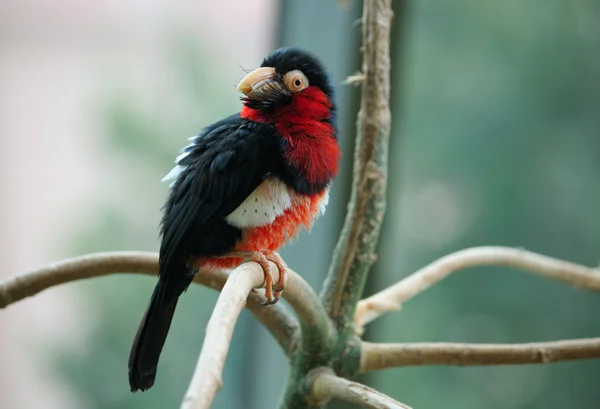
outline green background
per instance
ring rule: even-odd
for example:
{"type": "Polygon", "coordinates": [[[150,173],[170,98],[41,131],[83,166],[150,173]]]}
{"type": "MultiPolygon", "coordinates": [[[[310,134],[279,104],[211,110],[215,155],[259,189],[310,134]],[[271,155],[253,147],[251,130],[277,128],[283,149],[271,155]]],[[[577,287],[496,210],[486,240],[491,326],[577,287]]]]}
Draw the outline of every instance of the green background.
{"type": "MultiPolygon", "coordinates": [[[[592,0],[422,1],[396,2],[392,42],[392,123],[388,207],[378,258],[369,283],[369,292],[379,290],[444,254],[470,246],[485,245],[517,246],[588,265],[598,265],[600,238],[600,3],[592,0]]],[[[239,102],[220,99],[219,88],[232,80],[221,76],[210,52],[198,40],[179,35],[171,37],[173,65],[189,93],[189,109],[152,117],[145,116],[128,95],[114,95],[98,104],[108,132],[103,148],[120,160],[136,163],[131,188],[120,201],[97,205],[98,218],[74,235],[73,252],[129,249],[156,250],[160,206],[167,188],[154,182],[167,172],[184,140],[207,124],[239,109],[239,102]]],[[[511,342],[543,341],[600,335],[600,296],[502,268],[480,268],[456,274],[369,327],[367,338],[373,341],[412,341],[511,342]]],[[[144,409],[177,407],[191,377],[216,292],[194,286],[182,297],[161,362],[155,387],[146,393],[129,394],[125,364],[132,339],[155,279],[120,275],[79,284],[95,305],[99,319],[85,350],[54,350],[53,366],[91,409],[144,409]]],[[[416,408],[486,409],[600,408],[600,362],[590,361],[537,366],[469,368],[429,367],[389,370],[363,377],[363,381],[416,408]]],[[[338,1],[281,1],[276,44],[304,46],[319,55],[331,71],[338,92],[343,162],[326,216],[282,253],[289,264],[319,291],[344,216],[349,190],[352,153],[359,89],[342,85],[343,79],[360,68],[360,3],[353,0],[343,7],[338,1]]],[[[270,335],[246,312],[237,326],[215,408],[267,409],[276,405],[288,368],[283,355],[270,335]]]]}

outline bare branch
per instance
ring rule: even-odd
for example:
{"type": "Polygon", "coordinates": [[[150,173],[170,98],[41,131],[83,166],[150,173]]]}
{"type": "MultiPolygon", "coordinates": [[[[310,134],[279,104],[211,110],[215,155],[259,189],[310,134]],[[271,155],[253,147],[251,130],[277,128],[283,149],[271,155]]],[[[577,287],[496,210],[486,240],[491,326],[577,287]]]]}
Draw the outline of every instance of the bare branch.
{"type": "Polygon", "coordinates": [[[566,340],[559,341],[517,344],[480,344],[458,343],[419,343],[385,344],[362,343],[361,373],[395,367],[429,365],[452,365],[465,366],[488,365],[529,364],[544,364],[563,361],[583,359],[600,358],[600,338],[590,338],[588,339],[566,340]]]}
{"type": "Polygon", "coordinates": [[[156,253],[144,252],[105,252],[71,258],[52,263],[21,275],[10,277],[0,281],[0,308],[4,308],[9,305],[24,298],[34,295],[50,287],[72,281],[117,273],[126,272],[156,275],[158,271],[158,257],[156,253]]]}
{"type": "Polygon", "coordinates": [[[309,355],[322,355],[329,347],[332,341],[332,337],[334,330],[331,322],[318,296],[310,285],[296,273],[288,268],[286,271],[288,278],[286,282],[285,290],[282,295],[296,313],[301,325],[301,345],[303,353],[309,355]]]}
{"type": "Polygon", "coordinates": [[[391,125],[391,117],[389,104],[390,90],[390,56],[389,52],[391,21],[393,14],[391,7],[391,0],[365,0],[363,8],[362,31],[363,54],[361,107],[358,118],[358,130],[354,161],[352,193],[343,229],[337,244],[321,297],[329,315],[336,323],[337,328],[351,334],[355,307],[362,294],[368,272],[375,259],[375,251],[385,210],[385,199],[387,183],[387,167],[389,136],[391,125]]]}
{"type": "Polygon", "coordinates": [[[428,265],[386,289],[359,302],[357,308],[355,316],[355,327],[357,332],[362,333],[362,327],[387,312],[400,309],[402,304],[454,272],[478,266],[504,266],[525,271],[564,282],[583,289],[600,291],[600,270],[515,248],[487,246],[470,248],[447,255],[428,265]]]}
{"type": "MultiPolygon", "coordinates": [[[[50,287],[78,280],[125,272],[152,275],[156,275],[158,270],[158,254],[149,252],[105,252],[76,257],[59,261],[21,275],[8,278],[0,281],[0,308],[4,308],[13,303],[34,295],[50,287]]],[[[287,354],[291,355],[296,346],[299,330],[297,319],[282,305],[277,305],[266,308],[261,305],[262,298],[259,294],[251,293],[249,299],[247,307],[267,329],[271,332],[287,354]]],[[[225,272],[201,269],[195,278],[195,282],[220,291],[229,277],[225,272]]],[[[308,284],[294,283],[297,279],[301,281],[296,274],[291,274],[296,277],[289,280],[295,284],[288,287],[292,292],[298,287],[302,288],[308,284]]],[[[304,318],[312,323],[313,318],[304,318]]]]}
{"type": "Polygon", "coordinates": [[[319,368],[313,372],[312,394],[317,401],[323,403],[332,398],[336,398],[351,403],[357,404],[366,408],[375,409],[412,409],[409,407],[380,392],[362,384],[336,376],[329,368],[319,368]]]}
{"type": "MultiPolygon", "coordinates": [[[[241,312],[244,308],[249,294],[252,290],[264,284],[264,275],[263,270],[259,264],[254,262],[248,262],[242,264],[231,273],[221,292],[206,328],[205,337],[196,368],[190,384],[182,403],[181,409],[209,409],[215,395],[222,385],[221,376],[231,341],[235,324],[241,312]]],[[[276,283],[279,278],[279,274],[273,274],[274,268],[271,273],[276,283]]]]}

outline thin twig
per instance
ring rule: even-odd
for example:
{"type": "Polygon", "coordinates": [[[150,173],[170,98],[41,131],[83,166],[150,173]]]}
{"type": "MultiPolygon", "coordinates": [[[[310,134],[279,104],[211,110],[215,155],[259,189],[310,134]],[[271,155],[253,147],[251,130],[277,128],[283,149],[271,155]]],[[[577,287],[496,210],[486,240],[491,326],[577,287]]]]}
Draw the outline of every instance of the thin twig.
{"type": "Polygon", "coordinates": [[[313,378],[312,389],[313,398],[318,402],[323,403],[332,398],[336,398],[347,402],[356,404],[369,409],[412,409],[409,407],[380,392],[362,384],[343,378],[336,376],[329,368],[319,368],[311,374],[313,378]]]}
{"type": "MultiPolygon", "coordinates": [[[[106,252],[86,255],[55,262],[24,274],[8,278],[0,281],[0,308],[4,308],[13,303],[34,295],[50,287],[78,280],[125,272],[152,275],[156,275],[158,270],[158,254],[149,252],[106,252]]],[[[292,354],[296,347],[299,330],[298,320],[281,304],[266,308],[261,305],[262,297],[256,293],[251,293],[247,307],[272,334],[288,355],[292,354]]],[[[220,291],[229,277],[226,272],[201,269],[195,278],[195,282],[220,291]]],[[[298,287],[302,288],[308,284],[299,283],[288,287],[287,295],[298,287]]],[[[289,282],[302,281],[295,273],[289,282]]],[[[307,317],[306,321],[312,322],[315,318],[307,317]]],[[[304,309],[302,314],[309,314],[304,309]]]]}
{"type": "Polygon", "coordinates": [[[365,75],[359,72],[358,73],[351,75],[348,76],[344,82],[344,84],[353,85],[361,85],[365,80],[365,75]]]}
{"type": "Polygon", "coordinates": [[[321,297],[329,315],[333,318],[338,328],[351,335],[355,307],[362,294],[368,272],[375,259],[375,251],[385,210],[385,200],[387,181],[387,166],[389,135],[391,124],[391,117],[389,105],[390,87],[390,56],[389,52],[391,21],[392,17],[391,0],[365,0],[363,10],[362,41],[363,45],[362,86],[361,106],[358,118],[358,131],[354,159],[353,182],[350,202],[343,229],[337,244],[321,297]]]}
{"type": "Polygon", "coordinates": [[[466,366],[489,365],[530,364],[544,364],[571,360],[600,358],[600,338],[590,338],[586,339],[566,340],[559,341],[517,344],[480,344],[458,343],[414,343],[392,344],[362,343],[361,373],[394,367],[432,365],[451,365],[466,366]]]}
{"type": "MultiPolygon", "coordinates": [[[[182,403],[181,409],[208,409],[222,384],[221,376],[230,345],[235,325],[240,314],[244,308],[249,294],[253,289],[262,286],[264,282],[264,274],[260,265],[254,262],[242,263],[231,273],[220,294],[206,329],[205,337],[196,368],[189,386],[182,403]]],[[[276,285],[278,274],[272,274],[276,285]]]]}
{"type": "Polygon", "coordinates": [[[444,256],[384,290],[360,301],[355,314],[355,330],[360,333],[365,325],[387,312],[400,309],[402,304],[454,272],[478,266],[503,266],[525,271],[564,282],[583,289],[600,291],[600,271],[595,269],[516,248],[488,246],[486,247],[476,247],[463,250],[444,256]]]}

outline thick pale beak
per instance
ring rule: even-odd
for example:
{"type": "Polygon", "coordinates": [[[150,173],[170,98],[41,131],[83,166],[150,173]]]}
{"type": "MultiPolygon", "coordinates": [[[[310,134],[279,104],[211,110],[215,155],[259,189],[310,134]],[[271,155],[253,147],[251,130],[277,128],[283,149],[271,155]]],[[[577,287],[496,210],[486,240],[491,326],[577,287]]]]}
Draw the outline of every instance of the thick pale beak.
{"type": "Polygon", "coordinates": [[[245,76],[240,82],[236,89],[246,95],[250,94],[253,91],[255,91],[274,77],[275,77],[275,69],[271,67],[263,67],[256,69],[245,76]]]}

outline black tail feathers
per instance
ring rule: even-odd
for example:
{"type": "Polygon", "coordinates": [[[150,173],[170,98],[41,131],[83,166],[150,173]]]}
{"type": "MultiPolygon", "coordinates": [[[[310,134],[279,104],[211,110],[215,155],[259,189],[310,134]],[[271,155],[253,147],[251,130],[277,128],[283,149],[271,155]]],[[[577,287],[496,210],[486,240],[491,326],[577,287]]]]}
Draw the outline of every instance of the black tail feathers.
{"type": "Polygon", "coordinates": [[[156,286],[134,339],[129,358],[129,381],[132,393],[138,390],[148,390],[154,384],[159,358],[167,336],[176,306],[178,298],[177,296],[167,296],[166,283],[159,281],[156,286]]]}

